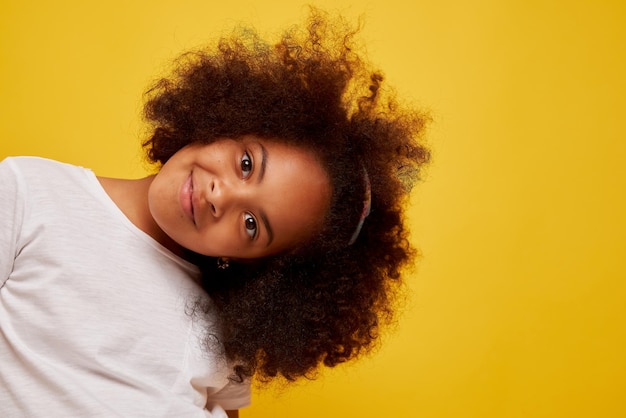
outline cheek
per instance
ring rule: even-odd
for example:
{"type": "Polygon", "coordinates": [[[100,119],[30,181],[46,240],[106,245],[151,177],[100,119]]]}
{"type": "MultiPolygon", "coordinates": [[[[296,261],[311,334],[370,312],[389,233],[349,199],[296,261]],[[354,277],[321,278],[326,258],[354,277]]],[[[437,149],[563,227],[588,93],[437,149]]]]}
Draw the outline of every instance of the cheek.
{"type": "Polygon", "coordinates": [[[179,191],[170,181],[164,181],[164,178],[155,178],[148,192],[148,209],[150,214],[156,225],[166,233],[169,237],[178,242],[177,238],[183,232],[187,230],[185,219],[185,215],[180,204],[179,191]]]}
{"type": "Polygon", "coordinates": [[[223,256],[238,256],[244,249],[241,240],[234,227],[225,223],[220,223],[211,225],[201,231],[196,231],[192,234],[188,234],[185,238],[188,249],[204,255],[216,257],[223,256]]]}

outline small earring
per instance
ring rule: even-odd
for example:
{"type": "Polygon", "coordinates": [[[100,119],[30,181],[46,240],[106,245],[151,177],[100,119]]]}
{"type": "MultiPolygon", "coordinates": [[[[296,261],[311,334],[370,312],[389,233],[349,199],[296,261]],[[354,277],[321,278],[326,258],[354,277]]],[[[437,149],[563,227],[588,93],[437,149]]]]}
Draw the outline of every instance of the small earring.
{"type": "Polygon", "coordinates": [[[229,260],[225,258],[221,257],[218,257],[217,260],[217,265],[218,269],[226,270],[229,266],[229,260]]]}

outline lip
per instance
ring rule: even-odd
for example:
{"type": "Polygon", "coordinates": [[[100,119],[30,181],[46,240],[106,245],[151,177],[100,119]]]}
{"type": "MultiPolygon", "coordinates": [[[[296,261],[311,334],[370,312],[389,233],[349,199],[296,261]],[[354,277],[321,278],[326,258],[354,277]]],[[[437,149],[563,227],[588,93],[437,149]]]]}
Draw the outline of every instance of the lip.
{"type": "Polygon", "coordinates": [[[183,211],[188,218],[195,224],[194,210],[193,203],[193,182],[191,174],[190,174],[183,184],[179,196],[180,204],[183,211]]]}

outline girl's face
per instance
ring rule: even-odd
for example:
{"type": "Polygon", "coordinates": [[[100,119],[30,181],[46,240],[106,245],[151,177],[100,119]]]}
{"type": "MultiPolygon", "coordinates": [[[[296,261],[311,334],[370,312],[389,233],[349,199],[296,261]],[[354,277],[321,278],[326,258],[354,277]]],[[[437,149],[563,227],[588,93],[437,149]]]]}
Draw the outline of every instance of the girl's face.
{"type": "Polygon", "coordinates": [[[152,216],[159,227],[180,246],[204,255],[240,259],[256,259],[290,249],[313,235],[321,226],[330,202],[331,188],[325,171],[310,151],[249,135],[242,140],[224,139],[208,144],[192,144],[180,150],[167,161],[154,179],[149,190],[149,206],[152,216]]]}

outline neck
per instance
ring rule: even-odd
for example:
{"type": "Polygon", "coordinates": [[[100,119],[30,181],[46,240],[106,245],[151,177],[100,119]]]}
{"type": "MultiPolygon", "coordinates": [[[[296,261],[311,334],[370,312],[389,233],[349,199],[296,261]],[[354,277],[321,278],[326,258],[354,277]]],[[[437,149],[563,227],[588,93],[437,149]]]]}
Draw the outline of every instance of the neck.
{"type": "Polygon", "coordinates": [[[148,198],[148,191],[155,176],[151,176],[144,178],[131,180],[102,177],[97,177],[105,191],[127,218],[137,227],[174,253],[180,256],[184,256],[184,249],[163,232],[154,220],[149,209],[148,198]]]}

